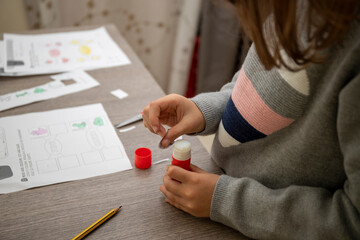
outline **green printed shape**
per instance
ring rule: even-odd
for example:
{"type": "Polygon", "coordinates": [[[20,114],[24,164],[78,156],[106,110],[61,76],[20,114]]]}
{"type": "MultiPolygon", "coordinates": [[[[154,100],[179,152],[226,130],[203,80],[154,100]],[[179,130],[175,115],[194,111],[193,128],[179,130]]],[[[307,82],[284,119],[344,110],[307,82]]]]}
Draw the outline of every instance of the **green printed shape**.
{"type": "Polygon", "coordinates": [[[41,93],[47,91],[45,89],[41,88],[36,88],[34,91],[34,93],[41,93]]]}
{"type": "Polygon", "coordinates": [[[16,93],[16,97],[22,97],[28,94],[27,92],[23,92],[25,93],[17,94],[16,93]]]}
{"type": "Polygon", "coordinates": [[[104,122],[102,118],[101,117],[97,117],[95,118],[93,123],[95,124],[93,125],[102,126],[104,125],[104,122]]]}
{"type": "Polygon", "coordinates": [[[82,123],[73,123],[72,126],[77,128],[82,129],[86,127],[86,123],[84,122],[80,122],[82,123]]]}

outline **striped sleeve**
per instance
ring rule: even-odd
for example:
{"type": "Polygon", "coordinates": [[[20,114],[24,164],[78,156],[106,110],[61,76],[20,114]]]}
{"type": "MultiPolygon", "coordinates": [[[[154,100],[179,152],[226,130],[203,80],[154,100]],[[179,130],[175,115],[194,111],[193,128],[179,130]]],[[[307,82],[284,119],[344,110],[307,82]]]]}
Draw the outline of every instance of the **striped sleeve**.
{"type": "Polygon", "coordinates": [[[249,52],[244,64],[238,75],[236,82],[221,119],[219,130],[220,141],[224,147],[228,145],[227,142],[236,140],[238,143],[242,143],[262,138],[288,126],[301,116],[306,104],[309,91],[309,83],[305,69],[297,72],[291,72],[285,69],[273,69],[269,71],[265,70],[259,60],[253,46],[249,52]]]}

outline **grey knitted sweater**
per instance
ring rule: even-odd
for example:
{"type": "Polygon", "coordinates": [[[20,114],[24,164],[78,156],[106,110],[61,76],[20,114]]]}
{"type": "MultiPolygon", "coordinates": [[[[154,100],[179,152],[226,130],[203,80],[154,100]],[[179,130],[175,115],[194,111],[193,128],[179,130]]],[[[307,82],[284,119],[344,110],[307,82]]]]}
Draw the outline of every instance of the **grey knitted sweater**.
{"type": "Polygon", "coordinates": [[[324,63],[311,65],[305,69],[295,73],[282,69],[265,70],[259,60],[254,47],[251,48],[241,70],[234,76],[233,81],[224,86],[219,92],[201,94],[192,99],[202,112],[206,121],[206,128],[201,134],[206,135],[216,133],[212,148],[212,158],[225,174],[219,178],[212,198],[210,218],[233,228],[252,238],[261,239],[360,239],[360,25],[356,22],[345,37],[341,45],[335,45],[326,50],[327,58],[324,63]]]}

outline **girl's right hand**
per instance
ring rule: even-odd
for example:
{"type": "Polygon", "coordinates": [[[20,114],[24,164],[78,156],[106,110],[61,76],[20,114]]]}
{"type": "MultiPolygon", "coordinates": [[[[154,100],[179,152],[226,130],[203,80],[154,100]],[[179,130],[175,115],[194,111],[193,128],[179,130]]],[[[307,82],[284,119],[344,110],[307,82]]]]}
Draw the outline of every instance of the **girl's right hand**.
{"type": "Polygon", "coordinates": [[[144,126],[150,130],[150,131],[163,137],[162,146],[165,148],[169,146],[175,139],[184,134],[187,134],[201,132],[205,127],[205,120],[203,115],[194,102],[183,96],[175,94],[171,94],[152,102],[143,109],[143,120],[144,126]],[[163,125],[167,125],[171,127],[167,132],[163,126],[163,125]]]}

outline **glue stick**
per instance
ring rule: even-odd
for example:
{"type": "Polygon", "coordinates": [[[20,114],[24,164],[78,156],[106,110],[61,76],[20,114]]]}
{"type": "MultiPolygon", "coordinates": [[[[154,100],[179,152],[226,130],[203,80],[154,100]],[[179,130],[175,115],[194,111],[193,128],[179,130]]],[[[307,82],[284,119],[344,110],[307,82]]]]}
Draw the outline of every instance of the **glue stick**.
{"type": "Polygon", "coordinates": [[[187,170],[190,170],[191,153],[191,149],[190,142],[189,142],[185,140],[180,140],[176,141],[173,148],[172,161],[172,165],[175,165],[183,168],[187,170]]]}

